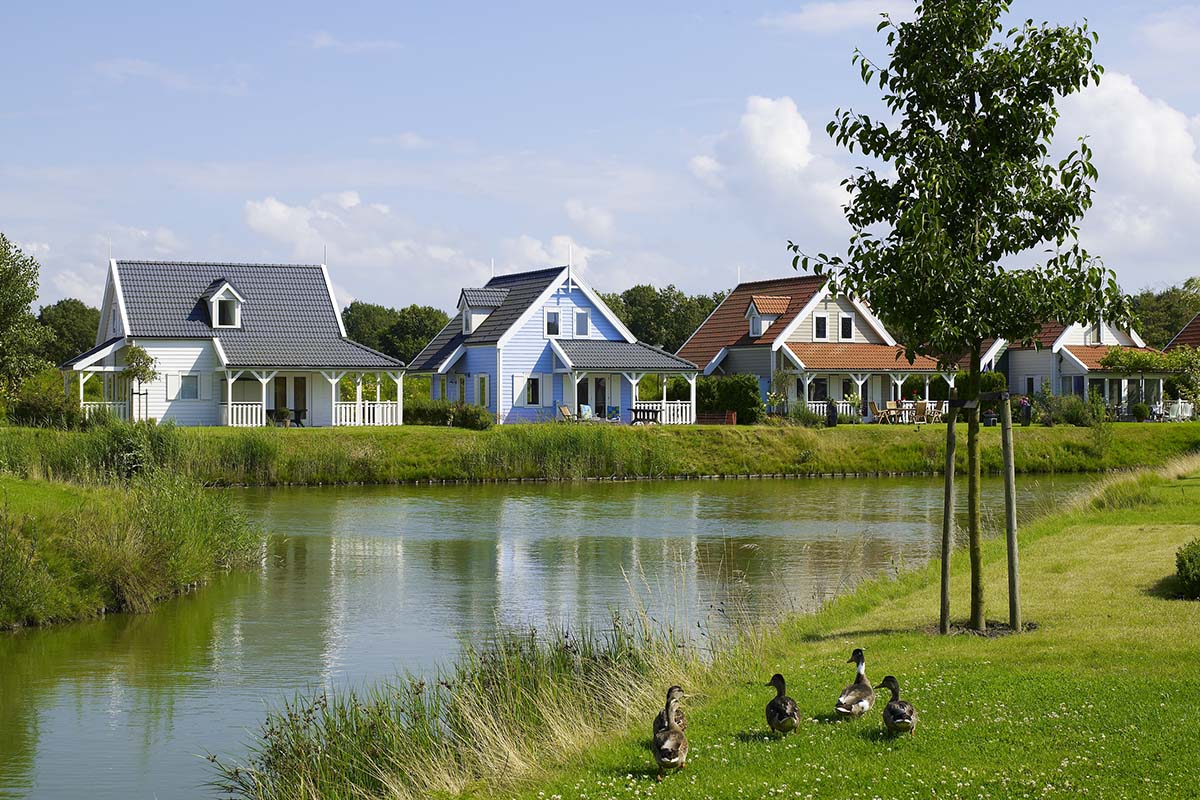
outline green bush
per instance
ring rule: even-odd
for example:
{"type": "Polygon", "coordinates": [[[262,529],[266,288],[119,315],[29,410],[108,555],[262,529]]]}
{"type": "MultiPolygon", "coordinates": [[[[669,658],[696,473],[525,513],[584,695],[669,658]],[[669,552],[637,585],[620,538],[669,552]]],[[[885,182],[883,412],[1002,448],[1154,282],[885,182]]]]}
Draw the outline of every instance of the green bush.
{"type": "Polygon", "coordinates": [[[1137,422],[1144,422],[1150,417],[1150,408],[1148,404],[1141,402],[1133,405],[1131,411],[1132,415],[1137,422]]]}
{"type": "Polygon", "coordinates": [[[452,424],[455,406],[448,401],[424,398],[407,401],[404,407],[404,424],[423,425],[448,426],[452,424]]]}
{"type": "Polygon", "coordinates": [[[487,408],[479,405],[460,404],[454,407],[451,422],[454,427],[480,431],[489,429],[494,423],[494,416],[487,408]]]}
{"type": "Polygon", "coordinates": [[[824,428],[826,421],[824,415],[811,410],[806,403],[801,401],[796,404],[790,409],[789,414],[790,419],[795,423],[807,428],[824,428]]]}
{"type": "Polygon", "coordinates": [[[755,375],[742,374],[722,377],[706,376],[698,379],[697,392],[697,408],[699,414],[723,414],[729,411],[736,411],[738,424],[756,424],[764,418],[765,411],[761,397],[758,379],[755,375]]]}
{"type": "Polygon", "coordinates": [[[1200,598],[1200,539],[1195,539],[1180,549],[1176,554],[1177,575],[1186,595],[1193,598],[1200,598]]]}
{"type": "Polygon", "coordinates": [[[39,381],[30,380],[25,382],[7,411],[8,420],[11,424],[33,427],[49,427],[63,429],[77,429],[83,424],[83,414],[77,397],[73,394],[68,395],[59,383],[56,390],[50,390],[39,381]]]}

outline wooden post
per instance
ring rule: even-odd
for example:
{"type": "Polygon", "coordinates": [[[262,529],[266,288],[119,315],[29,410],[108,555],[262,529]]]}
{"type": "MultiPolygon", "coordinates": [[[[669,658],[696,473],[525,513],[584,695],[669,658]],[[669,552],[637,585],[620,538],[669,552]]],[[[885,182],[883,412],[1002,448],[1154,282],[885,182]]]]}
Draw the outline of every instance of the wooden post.
{"type": "MultiPolygon", "coordinates": [[[[948,409],[945,457],[944,491],[941,568],[941,598],[939,628],[940,634],[947,635],[950,630],[950,589],[951,559],[954,543],[955,521],[956,424],[958,409],[952,402],[948,409]]],[[[949,394],[952,401],[956,398],[957,392],[952,387],[949,394]]]]}
{"type": "Polygon", "coordinates": [[[1005,492],[1006,536],[1008,568],[1009,616],[1010,626],[1014,632],[1021,632],[1022,622],[1019,593],[1019,568],[1016,511],[1015,468],[1011,407],[1008,393],[1004,392],[1001,398],[1002,447],[1003,451],[1005,492]]]}

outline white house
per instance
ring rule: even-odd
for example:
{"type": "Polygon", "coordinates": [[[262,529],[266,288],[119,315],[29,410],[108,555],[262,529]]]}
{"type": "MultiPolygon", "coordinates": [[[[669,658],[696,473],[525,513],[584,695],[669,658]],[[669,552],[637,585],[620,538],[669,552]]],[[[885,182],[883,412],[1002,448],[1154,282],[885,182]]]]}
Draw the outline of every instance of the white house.
{"type": "Polygon", "coordinates": [[[401,425],[403,363],[348,339],[325,265],[207,263],[110,260],[96,346],[61,365],[68,378],[77,375],[79,396],[86,414],[103,408],[122,418],[171,420],[184,425],[254,426],[268,424],[277,409],[289,409],[295,425],[401,425]],[[144,349],[153,360],[157,379],[137,386],[125,377],[125,355],[132,344],[144,349]],[[103,402],[83,402],[85,383],[92,379],[103,380],[103,402]],[[356,394],[352,401],[342,401],[338,385],[346,375],[355,380],[356,394]],[[381,383],[395,383],[397,400],[383,401],[379,395],[381,383]],[[375,397],[363,397],[363,376],[374,375],[375,397]]]}
{"type": "Polygon", "coordinates": [[[638,341],[591,287],[570,267],[559,267],[495,276],[483,287],[461,289],[456,316],[409,364],[409,372],[431,374],[431,398],[485,406],[500,423],[561,420],[563,408],[577,416],[624,422],[639,421],[687,425],[695,420],[697,366],[693,363],[638,341]],[[665,377],[681,376],[691,384],[690,400],[667,401],[665,377]],[[662,397],[639,398],[637,385],[645,375],[661,375],[662,397]]]}

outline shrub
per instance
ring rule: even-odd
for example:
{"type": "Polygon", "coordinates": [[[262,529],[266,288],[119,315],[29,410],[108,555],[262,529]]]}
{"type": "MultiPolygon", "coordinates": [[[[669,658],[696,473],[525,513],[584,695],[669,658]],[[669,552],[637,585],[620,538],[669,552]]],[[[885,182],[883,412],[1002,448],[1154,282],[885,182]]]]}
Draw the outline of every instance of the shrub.
{"type": "Polygon", "coordinates": [[[487,430],[494,424],[494,416],[485,406],[461,404],[454,407],[452,414],[452,426],[473,430],[487,430]]]}
{"type": "Polygon", "coordinates": [[[1150,409],[1149,405],[1143,402],[1133,404],[1131,411],[1132,415],[1137,422],[1143,422],[1150,417],[1150,409]]]}
{"type": "Polygon", "coordinates": [[[405,424],[422,425],[450,426],[452,422],[454,413],[454,405],[448,401],[424,398],[407,401],[404,408],[404,420],[405,424]]]}
{"type": "Polygon", "coordinates": [[[815,428],[821,428],[825,426],[825,415],[810,410],[806,403],[800,402],[790,410],[789,415],[792,421],[804,427],[815,428]]]}
{"type": "Polygon", "coordinates": [[[1177,574],[1183,590],[1188,597],[1195,598],[1200,598],[1200,539],[1194,539],[1179,550],[1176,556],[1177,574]]]}
{"type": "Polygon", "coordinates": [[[23,383],[7,412],[9,422],[15,425],[22,425],[32,427],[49,427],[63,429],[77,429],[84,420],[77,396],[63,391],[61,381],[55,380],[48,385],[45,380],[31,378],[23,383]]]}
{"type": "Polygon", "coordinates": [[[697,404],[698,414],[723,414],[729,411],[736,411],[738,424],[754,424],[761,421],[765,413],[760,394],[758,379],[755,375],[742,374],[722,377],[705,376],[698,379],[697,394],[697,404]]]}

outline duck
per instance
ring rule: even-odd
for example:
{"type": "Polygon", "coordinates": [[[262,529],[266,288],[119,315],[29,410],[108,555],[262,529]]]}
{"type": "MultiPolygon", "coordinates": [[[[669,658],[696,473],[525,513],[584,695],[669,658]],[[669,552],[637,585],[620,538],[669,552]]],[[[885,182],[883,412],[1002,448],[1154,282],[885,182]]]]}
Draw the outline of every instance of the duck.
{"type": "Polygon", "coordinates": [[[766,721],[768,726],[772,731],[786,734],[795,730],[799,723],[799,713],[795,701],[786,694],[786,683],[782,674],[776,673],[766,685],[775,688],[776,696],[767,703],[765,710],[766,721]]]}
{"type": "Polygon", "coordinates": [[[875,700],[874,692],[865,672],[865,657],[862,648],[855,648],[848,662],[857,664],[857,674],[854,682],[845,688],[839,697],[835,709],[836,713],[842,717],[860,717],[872,708],[875,700]]]}
{"type": "MultiPolygon", "coordinates": [[[[657,734],[669,728],[668,724],[666,706],[660,711],[654,720],[653,725],[653,734],[657,734]]],[[[682,688],[677,685],[672,685],[667,691],[666,698],[666,702],[669,706],[672,697],[676,697],[681,701],[684,696],[682,688]]],[[[675,713],[675,721],[681,731],[686,731],[687,727],[687,723],[686,718],[682,710],[677,707],[675,713]]]]}
{"type": "Polygon", "coordinates": [[[893,675],[888,675],[883,679],[880,686],[891,691],[891,698],[884,708],[883,713],[883,719],[885,727],[892,734],[907,733],[914,735],[918,719],[918,715],[912,704],[900,698],[900,687],[897,679],[893,675]]]}
{"type": "Polygon", "coordinates": [[[682,692],[675,694],[669,694],[663,713],[667,721],[667,728],[654,734],[652,746],[653,755],[658,767],[657,780],[662,782],[665,769],[685,769],[688,750],[688,741],[677,720],[682,692]]]}

